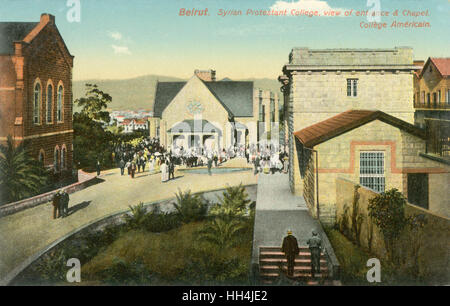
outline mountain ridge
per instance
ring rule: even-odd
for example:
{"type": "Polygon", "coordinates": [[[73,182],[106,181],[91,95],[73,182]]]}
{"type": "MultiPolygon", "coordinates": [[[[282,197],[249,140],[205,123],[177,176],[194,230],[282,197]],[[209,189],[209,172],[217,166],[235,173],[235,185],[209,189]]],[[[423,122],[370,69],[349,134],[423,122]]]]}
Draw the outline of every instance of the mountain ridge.
{"type": "MultiPolygon", "coordinates": [[[[157,81],[167,82],[170,81],[188,81],[185,79],[175,77],[150,74],[126,79],[90,79],[73,81],[73,95],[74,101],[85,96],[85,84],[94,84],[98,85],[99,89],[109,94],[113,99],[108,108],[111,110],[153,110],[154,97],[156,88],[157,81]]],[[[255,87],[266,90],[269,90],[278,93],[281,98],[280,85],[276,79],[264,78],[246,78],[232,81],[253,81],[255,87]]],[[[74,111],[77,111],[75,104],[74,111]]]]}

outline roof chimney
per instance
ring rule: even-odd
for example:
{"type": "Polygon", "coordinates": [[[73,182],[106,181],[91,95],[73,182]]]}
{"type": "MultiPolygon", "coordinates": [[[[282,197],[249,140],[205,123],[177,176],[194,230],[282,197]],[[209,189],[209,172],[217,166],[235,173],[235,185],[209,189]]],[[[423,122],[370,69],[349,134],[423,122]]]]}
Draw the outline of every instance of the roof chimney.
{"type": "Polygon", "coordinates": [[[47,13],[43,13],[42,15],[41,13],[40,22],[42,23],[46,23],[55,24],[55,17],[52,15],[47,13]]]}
{"type": "Polygon", "coordinates": [[[216,80],[216,71],[211,69],[207,70],[200,70],[196,69],[194,72],[196,76],[203,80],[204,81],[211,82],[215,82],[216,80]]]}

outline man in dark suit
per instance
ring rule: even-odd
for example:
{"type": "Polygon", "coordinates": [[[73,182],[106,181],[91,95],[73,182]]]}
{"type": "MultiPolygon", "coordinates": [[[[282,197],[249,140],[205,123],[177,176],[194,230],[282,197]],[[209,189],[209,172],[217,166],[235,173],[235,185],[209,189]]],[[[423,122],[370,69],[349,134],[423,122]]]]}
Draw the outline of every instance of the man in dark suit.
{"type": "Polygon", "coordinates": [[[173,157],[171,156],[170,155],[169,162],[169,180],[172,179],[174,179],[174,174],[175,162],[173,157]]]}
{"type": "Polygon", "coordinates": [[[61,198],[58,190],[54,195],[53,198],[53,219],[59,218],[60,216],[60,204],[61,198]]]}
{"type": "Polygon", "coordinates": [[[282,252],[284,252],[287,260],[288,270],[288,276],[294,276],[294,269],[295,259],[296,257],[299,253],[299,249],[297,239],[292,235],[292,231],[288,230],[287,235],[283,240],[282,247],[282,252]]]}

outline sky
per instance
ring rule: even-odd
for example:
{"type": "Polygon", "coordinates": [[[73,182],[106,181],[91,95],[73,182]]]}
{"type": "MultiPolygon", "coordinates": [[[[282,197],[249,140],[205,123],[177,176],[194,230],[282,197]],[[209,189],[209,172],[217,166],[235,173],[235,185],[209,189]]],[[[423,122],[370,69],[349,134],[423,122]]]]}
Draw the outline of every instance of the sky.
{"type": "Polygon", "coordinates": [[[57,26],[71,54],[75,56],[73,74],[73,80],[100,79],[124,79],[150,74],[189,78],[195,69],[216,69],[218,79],[226,77],[233,79],[256,78],[277,78],[287,60],[292,47],[308,47],[312,49],[333,48],[393,48],[397,46],[413,46],[415,59],[426,59],[430,57],[450,57],[450,0],[288,0],[284,1],[276,0],[0,0],[0,21],[38,21],[42,12],[55,15],[57,26]],[[387,23],[387,29],[361,28],[361,22],[369,23],[367,17],[355,16],[356,12],[374,9],[391,13],[399,9],[399,17],[383,16],[378,21],[387,23]],[[430,22],[430,28],[389,28],[393,20],[401,21],[430,22]],[[288,10],[288,16],[246,16],[247,9],[257,10],[288,10]],[[178,16],[182,8],[189,10],[194,9],[201,10],[208,9],[208,16],[178,16]],[[317,10],[322,16],[289,16],[292,9],[313,11],[317,10]],[[331,9],[344,13],[353,10],[350,17],[328,17],[323,14],[331,9]],[[242,16],[219,16],[220,9],[242,11],[242,16]],[[404,9],[413,12],[428,11],[428,16],[401,16],[404,9]],[[73,19],[76,6],[80,8],[79,20],[73,19]]]}

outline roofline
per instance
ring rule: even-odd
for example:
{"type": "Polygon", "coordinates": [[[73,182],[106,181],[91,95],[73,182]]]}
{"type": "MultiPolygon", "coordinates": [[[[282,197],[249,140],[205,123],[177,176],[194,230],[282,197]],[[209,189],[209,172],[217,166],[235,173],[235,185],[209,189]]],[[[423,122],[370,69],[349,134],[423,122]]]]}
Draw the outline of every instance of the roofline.
{"type": "MultiPolygon", "coordinates": [[[[426,138],[426,133],[424,130],[417,127],[407,122],[395,117],[385,113],[381,111],[374,111],[373,113],[359,120],[346,125],[336,129],[332,131],[332,132],[316,138],[312,141],[306,142],[306,143],[297,135],[305,129],[294,132],[293,135],[305,146],[311,148],[322,143],[346,133],[362,126],[375,120],[378,120],[391,125],[398,128],[406,131],[409,133],[425,140],[426,138]]],[[[341,113],[327,119],[326,120],[339,116],[343,113],[341,113]]],[[[344,112],[344,113],[353,111],[351,110],[344,112]]],[[[317,125],[323,121],[316,123],[317,125]]],[[[310,128],[309,126],[304,129],[310,128]]]]}
{"type": "Polygon", "coordinates": [[[447,78],[450,76],[448,75],[443,75],[439,68],[434,61],[434,59],[450,59],[447,57],[429,57],[425,63],[424,62],[423,68],[419,76],[421,78],[423,74],[426,69],[427,65],[430,63],[428,62],[432,62],[436,69],[439,73],[442,79],[443,78],[447,78]]]}
{"type": "Polygon", "coordinates": [[[283,66],[283,72],[290,71],[322,71],[326,70],[337,71],[351,71],[384,70],[419,70],[423,67],[411,65],[313,65],[291,64],[288,63],[283,66]]]}

